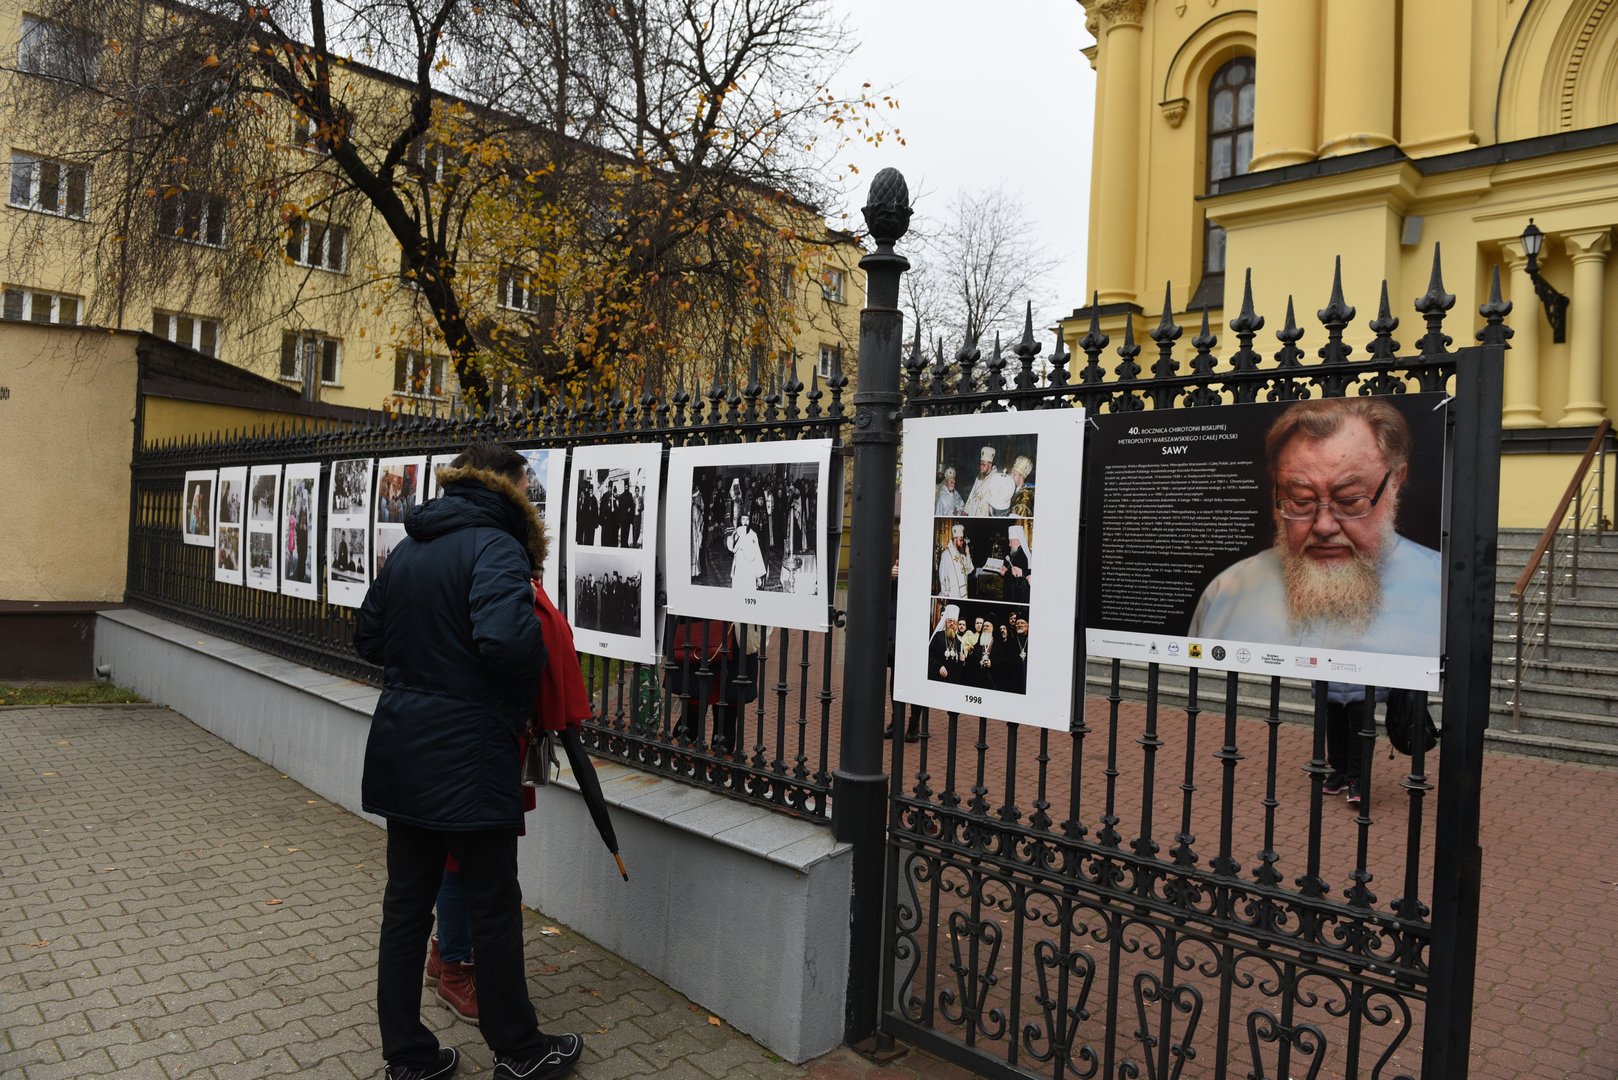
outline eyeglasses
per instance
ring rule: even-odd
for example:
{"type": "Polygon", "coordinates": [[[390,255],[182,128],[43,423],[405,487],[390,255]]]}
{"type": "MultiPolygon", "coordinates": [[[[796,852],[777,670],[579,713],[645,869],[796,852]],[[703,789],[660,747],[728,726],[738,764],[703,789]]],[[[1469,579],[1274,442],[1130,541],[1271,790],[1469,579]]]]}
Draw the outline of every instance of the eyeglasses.
{"type": "Polygon", "coordinates": [[[1322,508],[1328,509],[1337,521],[1362,519],[1377,505],[1383,495],[1391,475],[1391,467],[1385,474],[1372,496],[1358,495],[1325,500],[1286,498],[1276,498],[1274,505],[1284,519],[1298,521],[1315,519],[1322,508]]]}

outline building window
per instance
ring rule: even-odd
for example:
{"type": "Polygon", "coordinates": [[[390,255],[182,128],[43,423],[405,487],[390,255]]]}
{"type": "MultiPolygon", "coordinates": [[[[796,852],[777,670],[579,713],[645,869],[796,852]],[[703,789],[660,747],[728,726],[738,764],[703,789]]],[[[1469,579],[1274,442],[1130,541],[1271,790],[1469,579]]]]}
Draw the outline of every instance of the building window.
{"type": "Polygon", "coordinates": [[[830,379],[840,370],[841,347],[822,343],[819,347],[818,372],[821,378],[830,379]]]}
{"type": "Polygon", "coordinates": [[[12,151],[8,202],[13,207],[83,220],[87,218],[89,167],[12,151]]]}
{"type": "Polygon", "coordinates": [[[31,322],[43,324],[76,325],[80,323],[83,312],[82,297],[11,285],[6,285],[3,294],[3,308],[0,314],[6,320],[31,322]]]}
{"type": "Polygon", "coordinates": [[[781,268],[779,285],[781,296],[787,300],[793,299],[795,292],[795,266],[789,262],[781,268]]]}
{"type": "MultiPolygon", "coordinates": [[[[1215,74],[1209,85],[1209,107],[1207,129],[1207,172],[1205,191],[1212,191],[1219,181],[1248,172],[1253,154],[1255,87],[1255,63],[1253,57],[1239,57],[1223,65],[1215,74]]],[[[1225,269],[1225,230],[1204,219],[1204,275],[1222,274],[1225,269]]]]}
{"type": "Polygon", "coordinates": [[[191,243],[218,248],[224,246],[226,207],[223,197],[196,191],[181,191],[167,196],[159,196],[158,214],[159,230],[161,235],[191,243]]]}
{"type": "Polygon", "coordinates": [[[63,24],[24,14],[17,52],[17,66],[20,71],[81,83],[90,83],[97,79],[100,47],[96,38],[89,33],[63,24]]]}
{"type": "Polygon", "coordinates": [[[394,392],[401,395],[436,398],[446,397],[447,357],[427,355],[415,350],[400,350],[395,357],[394,380],[394,392]]]}
{"type": "Polygon", "coordinates": [[[340,273],[345,270],[348,228],[324,222],[295,217],[290,223],[290,236],[286,248],[289,258],[298,265],[340,273]]]}
{"type": "Polygon", "coordinates": [[[845,289],[846,274],[842,269],[828,268],[823,269],[821,286],[824,298],[829,301],[841,304],[846,302],[845,289]]]}
{"type": "Polygon", "coordinates": [[[332,151],[334,141],[331,132],[323,128],[320,122],[300,111],[293,114],[293,141],[295,145],[309,152],[328,156],[332,151]]]}
{"type": "Polygon", "coordinates": [[[431,183],[442,183],[449,161],[449,151],[442,144],[429,140],[424,136],[419,136],[411,144],[407,157],[409,171],[424,178],[431,183]]]}
{"type": "Polygon", "coordinates": [[[218,320],[185,313],[169,312],[156,308],[153,315],[153,334],[216,358],[219,354],[220,324],[218,320]]]}
{"type": "Polygon", "coordinates": [[[531,277],[528,272],[515,267],[508,266],[500,269],[498,281],[498,303],[500,307],[512,310],[527,312],[536,311],[538,304],[531,277]]]}
{"type": "Polygon", "coordinates": [[[280,364],[280,378],[302,384],[307,363],[317,365],[321,384],[333,386],[340,384],[341,368],[341,342],[314,330],[297,332],[288,331],[283,334],[280,364]]]}

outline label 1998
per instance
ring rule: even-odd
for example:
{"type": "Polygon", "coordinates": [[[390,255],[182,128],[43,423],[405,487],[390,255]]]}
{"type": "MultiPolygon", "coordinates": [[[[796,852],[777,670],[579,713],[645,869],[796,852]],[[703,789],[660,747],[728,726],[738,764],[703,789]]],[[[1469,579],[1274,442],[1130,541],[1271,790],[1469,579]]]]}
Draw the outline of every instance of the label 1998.
{"type": "Polygon", "coordinates": [[[983,698],[978,695],[963,695],[967,704],[982,704],[983,698]]]}

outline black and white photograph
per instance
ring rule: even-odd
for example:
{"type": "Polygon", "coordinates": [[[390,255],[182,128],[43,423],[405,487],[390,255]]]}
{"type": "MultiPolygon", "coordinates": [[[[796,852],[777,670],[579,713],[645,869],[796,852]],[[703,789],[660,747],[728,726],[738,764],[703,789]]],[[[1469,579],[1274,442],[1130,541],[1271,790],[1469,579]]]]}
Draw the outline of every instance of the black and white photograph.
{"type": "Polygon", "coordinates": [[[1034,516],[1035,467],[1039,457],[1038,436],[1027,431],[997,436],[966,436],[939,440],[936,459],[933,516],[1001,517],[1010,516],[1026,518],[1034,516]]]}
{"type": "Polygon", "coordinates": [[[182,537],[185,544],[211,547],[214,543],[214,493],[218,475],[214,470],[186,472],[182,490],[182,537]]]}
{"type": "Polygon", "coordinates": [[[375,490],[375,524],[402,525],[408,512],[421,502],[426,464],[425,456],[384,458],[378,462],[375,490]]]}
{"type": "Polygon", "coordinates": [[[669,506],[683,510],[671,513],[667,523],[667,583],[670,610],[683,615],[820,631],[828,625],[826,573],[830,440],[807,440],[803,442],[682,447],[670,450],[669,506]]]}
{"type": "Polygon", "coordinates": [[[331,468],[331,485],[327,512],[328,544],[326,551],[327,567],[327,599],[330,604],[359,608],[368,589],[371,563],[369,545],[371,526],[368,509],[372,502],[371,480],[373,461],[367,458],[334,461],[331,468]]]}
{"type": "Polygon", "coordinates": [[[933,600],[927,607],[928,639],[927,680],[962,688],[991,689],[1001,693],[1017,695],[1026,694],[1031,633],[1027,606],[1001,603],[943,600],[933,600]]]}
{"type": "Polygon", "coordinates": [[[581,652],[635,662],[652,662],[658,657],[656,608],[663,447],[658,442],[581,447],[571,451],[566,470],[571,521],[566,531],[568,572],[562,581],[565,611],[578,629],[576,644],[581,652]],[[634,616],[612,615],[628,593],[623,583],[634,580],[634,616]],[[606,604],[602,578],[613,585],[614,604],[606,604]]]}
{"type": "Polygon", "coordinates": [[[248,563],[246,584],[253,589],[273,592],[278,590],[279,568],[277,554],[281,545],[279,526],[280,489],[282,470],[280,465],[261,465],[250,468],[248,486],[250,501],[247,529],[248,563]]]}
{"type": "Polygon", "coordinates": [[[1072,546],[1079,529],[1085,413],[1077,409],[907,419],[901,458],[923,465],[904,469],[901,482],[898,583],[899,617],[895,633],[894,696],[900,702],[1065,731],[1072,717],[1078,560],[1072,546]],[[1036,463],[1043,457],[1061,464],[1062,483],[1050,483],[1035,505],[1036,463]],[[1041,536],[1067,550],[1044,560],[1035,550],[1041,536]]]}
{"type": "Polygon", "coordinates": [[[275,555],[276,547],[274,533],[265,531],[248,531],[248,561],[247,582],[249,586],[272,592],[275,588],[275,555]]]}
{"type": "Polygon", "coordinates": [[[578,545],[608,548],[641,548],[645,539],[647,478],[645,468],[624,467],[575,470],[577,485],[573,507],[573,528],[578,545]]]}
{"type": "Polygon", "coordinates": [[[367,516],[372,463],[370,459],[348,459],[334,462],[332,467],[330,512],[335,515],[346,515],[363,517],[367,516]]]}
{"type": "Polygon", "coordinates": [[[558,597],[557,579],[560,550],[560,521],[563,501],[562,491],[566,475],[565,468],[567,451],[563,448],[544,448],[518,450],[527,463],[527,497],[534,506],[552,541],[547,550],[547,556],[541,570],[541,583],[548,596],[558,597]]]}
{"type": "Polygon", "coordinates": [[[642,626],[641,603],[644,579],[634,558],[611,552],[577,555],[570,566],[574,604],[571,620],[583,640],[598,632],[632,639],[641,635],[642,626]]]}
{"type": "Polygon", "coordinates": [[[931,595],[952,600],[990,600],[1027,604],[1030,599],[1034,566],[1032,558],[1033,519],[1008,517],[997,519],[975,519],[935,518],[933,543],[938,556],[933,564],[934,581],[931,595]]]}
{"type": "Polygon", "coordinates": [[[330,528],[328,544],[329,574],[334,586],[339,582],[350,584],[367,582],[367,556],[366,529],[334,526],[330,528]]]}
{"type": "Polygon", "coordinates": [[[282,487],[282,523],[279,529],[280,541],[277,545],[281,560],[281,591],[286,595],[312,600],[319,600],[319,578],[317,573],[319,526],[319,487],[320,467],[317,462],[285,465],[282,487]]]}
{"type": "Polygon", "coordinates": [[[255,465],[251,471],[249,485],[251,502],[249,516],[249,524],[269,523],[273,526],[276,519],[277,500],[280,471],[278,466],[263,467],[255,465]]]}
{"type": "Polygon", "coordinates": [[[247,487],[248,469],[244,466],[219,469],[214,513],[217,530],[214,580],[222,583],[244,585],[245,539],[243,525],[247,487]]]}

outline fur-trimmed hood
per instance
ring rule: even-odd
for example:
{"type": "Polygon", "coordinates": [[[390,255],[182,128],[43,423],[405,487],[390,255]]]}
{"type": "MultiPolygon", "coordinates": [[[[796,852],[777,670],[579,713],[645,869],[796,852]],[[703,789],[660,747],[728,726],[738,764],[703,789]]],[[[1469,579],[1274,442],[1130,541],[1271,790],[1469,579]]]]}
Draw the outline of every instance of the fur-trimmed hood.
{"type": "Polygon", "coordinates": [[[523,541],[536,572],[543,565],[548,552],[548,535],[535,507],[528,500],[525,491],[505,477],[493,472],[476,468],[443,466],[435,470],[441,497],[418,507],[407,516],[406,529],[413,536],[431,537],[451,528],[462,527],[461,514],[448,505],[444,497],[465,493],[465,488],[459,493],[448,490],[452,485],[472,485],[499,496],[513,533],[523,541]]]}

